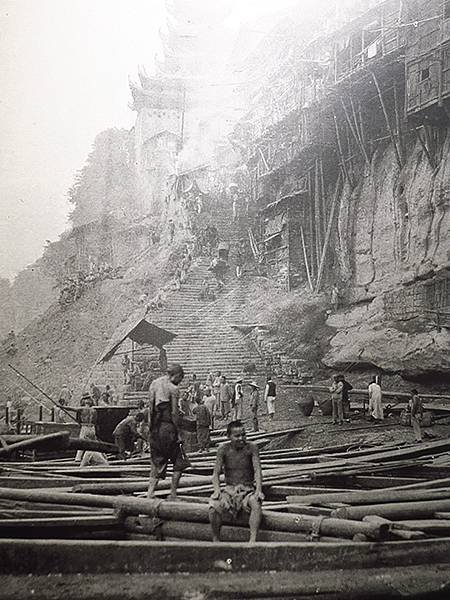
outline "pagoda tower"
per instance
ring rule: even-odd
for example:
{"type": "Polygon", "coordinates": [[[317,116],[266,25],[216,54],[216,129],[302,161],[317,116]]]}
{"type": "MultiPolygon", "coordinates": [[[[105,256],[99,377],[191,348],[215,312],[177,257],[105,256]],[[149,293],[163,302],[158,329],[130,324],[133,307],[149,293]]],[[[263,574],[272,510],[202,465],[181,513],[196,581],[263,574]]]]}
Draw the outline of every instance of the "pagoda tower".
{"type": "Polygon", "coordinates": [[[165,185],[162,180],[176,174],[178,154],[187,141],[205,129],[199,120],[208,118],[204,109],[214,101],[210,94],[215,93],[214,87],[204,84],[212,77],[216,77],[223,67],[222,41],[226,46],[226,37],[222,23],[229,11],[224,0],[166,0],[167,22],[160,32],[162,50],[159,56],[155,57],[154,73],[150,75],[142,68],[138,69],[139,83],[129,82],[133,100],[129,107],[136,112],[135,133],[135,149],[137,173],[146,190],[143,211],[159,202],[165,194],[165,185]]]}

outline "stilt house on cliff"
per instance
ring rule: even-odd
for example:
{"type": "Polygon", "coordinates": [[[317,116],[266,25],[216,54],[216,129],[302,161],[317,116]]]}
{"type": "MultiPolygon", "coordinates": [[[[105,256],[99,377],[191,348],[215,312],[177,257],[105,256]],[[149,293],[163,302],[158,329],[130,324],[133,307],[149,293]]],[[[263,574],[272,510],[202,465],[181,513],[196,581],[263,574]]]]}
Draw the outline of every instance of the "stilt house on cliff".
{"type": "MultiPolygon", "coordinates": [[[[347,211],[347,223],[355,207],[349,199],[362,186],[374,167],[374,157],[389,147],[396,163],[395,240],[399,270],[408,261],[411,221],[407,199],[402,198],[401,174],[411,148],[420,148],[431,169],[435,170],[441,162],[449,117],[450,75],[450,1],[434,0],[426,3],[410,0],[387,0],[380,2],[358,2],[367,9],[347,22],[326,30],[307,42],[296,40],[278,54],[282,57],[261,89],[249,88],[250,109],[235,129],[235,136],[241,148],[251,176],[252,201],[260,208],[259,224],[254,230],[269,273],[282,279],[288,289],[304,284],[315,290],[341,283],[342,272],[346,272],[346,285],[351,286],[358,262],[367,259],[352,256],[348,238],[363,234],[345,229],[343,211],[347,211]]],[[[426,305],[430,308],[449,305],[448,292],[426,295],[438,299],[426,305]]],[[[360,300],[368,292],[369,286],[362,287],[349,301],[360,300]]],[[[448,191],[444,190],[442,203],[447,204],[448,191]]],[[[273,37],[283,29],[281,24],[273,31],[273,37]]]]}

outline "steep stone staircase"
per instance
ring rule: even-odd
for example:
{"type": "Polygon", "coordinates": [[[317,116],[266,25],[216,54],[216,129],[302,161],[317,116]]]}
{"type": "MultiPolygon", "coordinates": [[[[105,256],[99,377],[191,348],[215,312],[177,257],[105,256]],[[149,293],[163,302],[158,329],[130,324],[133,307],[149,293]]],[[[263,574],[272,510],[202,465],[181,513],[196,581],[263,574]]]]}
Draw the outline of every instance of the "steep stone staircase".
{"type": "Polygon", "coordinates": [[[171,303],[158,318],[157,324],[170,330],[177,334],[175,340],[166,347],[169,361],[182,363],[188,373],[195,373],[203,379],[209,371],[219,370],[229,378],[235,378],[247,363],[254,363],[262,372],[262,365],[259,356],[239,331],[231,326],[239,320],[242,297],[241,289],[243,282],[235,279],[232,273],[228,274],[223,291],[217,296],[215,301],[203,301],[199,299],[201,281],[206,277],[211,276],[208,270],[209,259],[199,258],[194,266],[193,271],[178,295],[173,297],[171,303]]]}
{"type": "MultiPolygon", "coordinates": [[[[232,223],[230,210],[223,206],[214,215],[214,222],[220,234],[220,241],[230,242],[230,267],[225,279],[225,286],[213,301],[200,299],[201,286],[204,279],[215,282],[214,276],[208,269],[211,258],[200,256],[195,259],[180,290],[170,292],[162,309],[149,312],[146,316],[147,320],[176,334],[176,338],[166,346],[168,361],[180,363],[188,376],[194,373],[203,381],[209,372],[220,370],[231,381],[241,374],[245,365],[251,363],[256,365],[256,373],[251,377],[261,377],[264,373],[264,365],[254,346],[241,332],[231,325],[241,322],[242,307],[246,299],[246,277],[239,279],[235,278],[234,259],[234,250],[239,239],[245,236],[245,222],[232,223]]],[[[122,356],[117,356],[107,363],[96,368],[91,379],[98,384],[111,383],[120,396],[123,390],[123,377],[121,363],[122,356]]],[[[120,349],[121,352],[131,349],[131,345],[125,342],[120,349]]]]}

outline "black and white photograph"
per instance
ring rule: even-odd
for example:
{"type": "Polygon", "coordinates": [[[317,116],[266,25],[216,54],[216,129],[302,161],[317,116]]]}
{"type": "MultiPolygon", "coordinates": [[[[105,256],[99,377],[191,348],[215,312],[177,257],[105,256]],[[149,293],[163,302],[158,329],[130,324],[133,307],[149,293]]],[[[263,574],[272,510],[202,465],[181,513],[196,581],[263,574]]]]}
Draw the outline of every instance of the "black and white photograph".
{"type": "Polygon", "coordinates": [[[0,600],[448,600],[450,596],[450,0],[0,0],[0,600]]]}

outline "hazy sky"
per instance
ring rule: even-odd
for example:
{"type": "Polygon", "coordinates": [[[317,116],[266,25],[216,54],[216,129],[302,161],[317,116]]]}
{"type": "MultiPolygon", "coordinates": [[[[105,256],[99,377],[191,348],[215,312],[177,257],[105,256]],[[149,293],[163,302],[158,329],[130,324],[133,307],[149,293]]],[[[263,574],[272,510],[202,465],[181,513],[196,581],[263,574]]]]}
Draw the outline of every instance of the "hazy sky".
{"type": "MultiPolygon", "coordinates": [[[[54,241],[68,225],[67,218],[70,207],[65,195],[76,173],[83,165],[96,134],[108,127],[132,127],[135,114],[127,108],[130,97],[128,75],[136,80],[137,66],[142,63],[151,69],[153,58],[159,47],[158,31],[165,19],[164,0],[0,0],[0,277],[13,277],[18,271],[38,258],[47,239],[54,241]]],[[[302,0],[229,0],[234,7],[234,23],[295,3],[302,4],[302,0]]]]}

